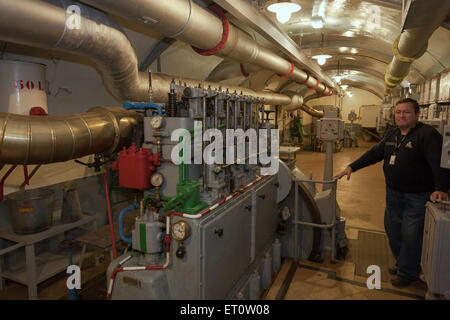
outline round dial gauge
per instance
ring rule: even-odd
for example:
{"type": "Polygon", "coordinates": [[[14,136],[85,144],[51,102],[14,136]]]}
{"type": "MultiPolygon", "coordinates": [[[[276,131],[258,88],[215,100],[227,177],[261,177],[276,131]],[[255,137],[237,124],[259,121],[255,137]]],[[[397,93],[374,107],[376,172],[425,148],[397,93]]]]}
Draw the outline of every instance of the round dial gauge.
{"type": "Polygon", "coordinates": [[[161,128],[163,123],[163,117],[158,115],[159,116],[156,116],[152,117],[151,122],[151,124],[152,128],[157,129],[161,128]]]}
{"type": "Polygon", "coordinates": [[[172,226],[172,236],[175,240],[180,241],[182,241],[186,239],[190,236],[190,228],[188,224],[184,221],[179,221],[172,226]]]}
{"type": "Polygon", "coordinates": [[[162,174],[157,172],[157,173],[152,174],[151,178],[150,179],[151,184],[156,187],[160,187],[163,183],[164,182],[164,178],[162,174]]]}
{"type": "Polygon", "coordinates": [[[289,207],[286,206],[282,208],[281,213],[281,218],[283,221],[287,221],[290,218],[291,214],[289,207]]]}

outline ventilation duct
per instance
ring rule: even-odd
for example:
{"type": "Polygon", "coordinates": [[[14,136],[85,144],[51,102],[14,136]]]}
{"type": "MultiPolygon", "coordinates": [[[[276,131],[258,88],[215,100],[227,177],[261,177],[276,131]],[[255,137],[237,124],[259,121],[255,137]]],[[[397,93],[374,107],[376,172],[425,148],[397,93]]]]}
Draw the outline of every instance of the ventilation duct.
{"type": "Polygon", "coordinates": [[[109,0],[81,0],[83,2],[126,19],[138,21],[147,27],[155,30],[170,38],[174,38],[187,43],[201,50],[211,51],[211,48],[217,48],[222,44],[222,48],[214,54],[229,58],[242,63],[250,63],[272,71],[277,74],[285,76],[293,80],[304,84],[322,94],[331,94],[331,89],[314,77],[310,76],[302,70],[297,68],[291,63],[269,50],[261,46],[247,34],[230,24],[228,32],[224,22],[209,10],[203,8],[190,0],[176,0],[154,1],[132,0],[125,1],[109,0]]]}
{"type": "Polygon", "coordinates": [[[76,115],[54,116],[43,117],[39,116],[27,116],[0,112],[0,163],[7,164],[42,164],[65,161],[78,158],[92,154],[112,153],[119,150],[131,141],[133,129],[139,122],[139,115],[133,111],[126,111],[120,108],[94,107],[86,113],[76,115]]]}
{"type": "Polygon", "coordinates": [[[397,38],[393,45],[393,50],[394,56],[386,71],[385,78],[385,94],[389,94],[395,86],[396,88],[408,74],[412,63],[419,58],[426,52],[428,41],[432,34],[446,19],[449,13],[450,7],[450,1],[446,0],[417,0],[415,1],[409,1],[409,7],[401,33],[397,38]]]}

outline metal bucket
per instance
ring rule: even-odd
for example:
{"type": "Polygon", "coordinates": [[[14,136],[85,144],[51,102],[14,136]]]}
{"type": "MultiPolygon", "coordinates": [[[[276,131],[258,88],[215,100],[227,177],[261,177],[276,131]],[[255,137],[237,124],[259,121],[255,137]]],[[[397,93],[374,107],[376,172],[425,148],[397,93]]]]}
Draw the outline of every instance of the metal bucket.
{"type": "Polygon", "coordinates": [[[14,232],[18,234],[29,234],[43,231],[51,227],[53,223],[53,213],[55,192],[50,189],[33,189],[31,190],[23,190],[7,195],[6,197],[14,232]]]}

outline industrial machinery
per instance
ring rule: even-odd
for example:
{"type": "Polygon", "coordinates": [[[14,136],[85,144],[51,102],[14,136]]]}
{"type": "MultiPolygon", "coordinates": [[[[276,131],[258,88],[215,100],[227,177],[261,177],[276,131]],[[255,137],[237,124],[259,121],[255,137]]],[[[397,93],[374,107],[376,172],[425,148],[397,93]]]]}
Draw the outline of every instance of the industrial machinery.
{"type": "MultiPolygon", "coordinates": [[[[307,248],[300,246],[300,234],[292,228],[297,207],[305,221],[321,222],[321,216],[312,217],[291,190],[301,171],[295,168],[295,174],[277,158],[277,135],[270,134],[269,143],[261,132],[272,126],[268,121],[263,122],[264,100],[232,92],[185,86],[172,80],[168,102],[163,112],[157,112],[144,104],[140,106],[146,109],[143,144],[122,149],[112,167],[118,171],[120,186],[142,190],[142,201],[131,206],[128,211],[140,208],[131,238],[122,237],[133,249],[110,263],[107,273],[109,299],[258,299],[273,281],[273,274],[281,268],[281,256],[307,257],[321,255],[321,228],[314,231],[316,238],[312,246],[312,236],[308,234],[307,248]],[[214,162],[200,161],[190,156],[190,150],[200,150],[202,156],[211,149],[214,162]],[[178,137],[172,136],[178,129],[185,134],[178,137]],[[274,166],[279,169],[267,172],[268,165],[274,166]],[[213,128],[214,140],[206,133],[213,128]],[[255,147],[252,133],[259,137],[255,147]],[[229,148],[237,140],[237,148],[229,148]],[[177,164],[174,155],[181,156],[177,164]],[[243,145],[244,153],[238,150],[243,145]]],[[[335,189],[321,196],[323,211],[333,207],[335,189]]],[[[317,208],[313,192],[309,201],[317,208]]]]}

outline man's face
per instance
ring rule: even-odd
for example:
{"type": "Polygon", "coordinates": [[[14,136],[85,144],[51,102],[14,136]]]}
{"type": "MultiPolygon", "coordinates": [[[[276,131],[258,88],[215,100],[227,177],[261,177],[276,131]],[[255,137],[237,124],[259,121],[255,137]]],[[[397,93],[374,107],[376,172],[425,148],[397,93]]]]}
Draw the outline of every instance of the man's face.
{"type": "Polygon", "coordinates": [[[398,127],[403,128],[411,128],[415,127],[415,126],[418,121],[420,111],[416,115],[413,104],[409,102],[405,102],[407,103],[402,103],[397,105],[395,108],[395,121],[398,127]]]}

